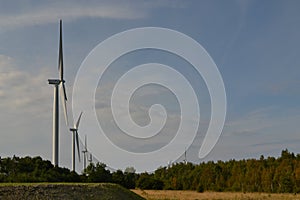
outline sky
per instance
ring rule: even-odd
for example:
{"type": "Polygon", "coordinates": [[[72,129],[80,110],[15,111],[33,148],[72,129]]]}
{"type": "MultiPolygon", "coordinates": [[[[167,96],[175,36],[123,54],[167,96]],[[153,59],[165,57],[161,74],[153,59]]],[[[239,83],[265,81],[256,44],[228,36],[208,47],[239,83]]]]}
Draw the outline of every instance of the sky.
{"type": "MultiPolygon", "coordinates": [[[[181,73],[191,83],[198,99],[201,115],[197,134],[191,145],[179,142],[177,147],[181,149],[181,157],[175,160],[167,158],[158,158],[166,162],[157,164],[163,166],[170,162],[181,162],[184,158],[184,150],[187,146],[187,160],[196,163],[211,160],[222,160],[252,158],[259,158],[260,155],[278,157],[284,148],[296,153],[300,153],[300,135],[298,126],[300,121],[300,55],[300,2],[296,0],[240,0],[166,1],[35,1],[31,0],[21,1],[8,1],[0,0],[0,136],[0,156],[40,156],[45,159],[52,160],[52,121],[53,87],[47,83],[48,78],[57,78],[59,19],[63,19],[63,38],[65,73],[68,101],[69,122],[73,123],[73,113],[76,121],[78,114],[71,111],[83,105],[72,105],[72,95],[77,76],[86,58],[97,45],[114,35],[130,29],[148,27],[159,27],[173,30],[183,33],[202,45],[217,66],[225,86],[227,105],[226,119],[222,133],[213,149],[205,158],[199,159],[198,154],[211,117],[211,105],[210,96],[203,77],[197,75],[190,63],[174,54],[156,49],[145,49],[131,52],[121,56],[111,64],[99,82],[95,94],[95,107],[98,120],[109,139],[120,148],[136,153],[144,153],[161,148],[174,138],[181,119],[181,113],[179,103],[174,94],[164,87],[154,84],[138,88],[131,98],[129,106],[132,120],[140,126],[146,126],[151,120],[148,114],[149,108],[155,104],[161,104],[167,113],[166,123],[157,135],[144,142],[123,133],[114,123],[110,104],[110,100],[115,83],[133,67],[147,63],[160,63],[170,66],[181,73]]],[[[94,133],[89,133],[87,127],[89,123],[89,110],[85,110],[83,115],[79,130],[81,141],[86,134],[91,145],[90,150],[98,161],[105,162],[105,155],[118,160],[118,156],[109,151],[103,151],[95,145],[106,146],[99,141],[94,140],[94,133]]],[[[60,166],[71,168],[71,135],[63,120],[63,115],[61,111],[60,116],[60,166]]],[[[120,162],[116,161],[111,168],[125,169],[129,165],[135,167],[140,171],[150,170],[146,163],[122,162],[120,157],[120,162]]],[[[167,79],[164,73],[149,74],[130,80],[134,82],[139,78],[146,79],[152,76],[167,79]]],[[[159,116],[161,109],[153,110],[153,116],[159,116]]],[[[173,87],[185,88],[175,81],[173,87]]],[[[113,46],[116,50],[123,46],[121,41],[118,46],[113,46]]],[[[77,162],[78,170],[82,168],[82,163],[77,162]]]]}

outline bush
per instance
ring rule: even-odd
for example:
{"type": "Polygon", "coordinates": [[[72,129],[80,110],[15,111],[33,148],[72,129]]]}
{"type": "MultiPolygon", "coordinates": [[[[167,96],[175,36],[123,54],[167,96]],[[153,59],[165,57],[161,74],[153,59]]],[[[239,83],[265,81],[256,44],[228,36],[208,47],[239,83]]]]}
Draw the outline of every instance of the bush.
{"type": "Polygon", "coordinates": [[[204,192],[204,186],[201,184],[199,184],[197,188],[197,192],[202,193],[204,192]]]}
{"type": "Polygon", "coordinates": [[[149,189],[158,190],[162,190],[164,186],[164,183],[160,180],[154,178],[150,175],[146,173],[145,173],[141,174],[141,175],[137,181],[137,187],[141,189],[149,189]]]}

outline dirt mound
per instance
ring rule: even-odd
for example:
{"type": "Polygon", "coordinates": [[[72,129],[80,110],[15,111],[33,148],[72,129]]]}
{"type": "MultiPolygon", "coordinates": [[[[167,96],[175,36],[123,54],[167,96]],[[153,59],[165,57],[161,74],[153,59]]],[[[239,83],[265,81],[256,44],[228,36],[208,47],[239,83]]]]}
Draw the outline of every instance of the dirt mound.
{"type": "Polygon", "coordinates": [[[114,184],[103,183],[97,184],[46,184],[8,184],[0,185],[0,199],[13,200],[24,200],[22,199],[31,200],[86,200],[84,199],[93,200],[143,200],[143,198],[132,192],[118,185],[114,184]]]}

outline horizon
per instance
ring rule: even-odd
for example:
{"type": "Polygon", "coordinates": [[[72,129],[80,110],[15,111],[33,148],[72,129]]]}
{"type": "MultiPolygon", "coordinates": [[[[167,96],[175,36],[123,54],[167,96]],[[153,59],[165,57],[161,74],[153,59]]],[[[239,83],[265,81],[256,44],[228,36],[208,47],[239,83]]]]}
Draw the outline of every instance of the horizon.
{"type": "MultiPolygon", "coordinates": [[[[152,105],[160,103],[164,106],[168,114],[168,119],[160,134],[154,135],[149,143],[138,143],[122,136],[120,130],[111,124],[112,116],[110,109],[109,95],[120,77],[135,66],[148,63],[160,63],[171,66],[185,76],[191,83],[198,99],[201,113],[199,127],[195,140],[188,146],[186,141],[175,143],[183,154],[176,161],[183,161],[185,149],[187,145],[187,160],[196,163],[207,161],[252,158],[259,158],[260,155],[277,157],[284,148],[297,154],[300,150],[300,141],[298,124],[300,120],[300,78],[300,57],[296,55],[300,50],[300,12],[300,2],[291,0],[285,1],[268,1],[250,0],[240,1],[230,0],[225,2],[215,1],[191,1],[187,2],[175,1],[89,1],[85,4],[79,1],[53,2],[16,1],[8,2],[0,1],[0,67],[1,125],[0,156],[40,156],[44,159],[51,160],[52,154],[52,122],[53,88],[46,82],[50,78],[57,78],[59,26],[59,19],[63,20],[64,75],[68,99],[69,126],[78,118],[78,112],[72,109],[79,105],[73,105],[74,86],[80,68],[89,54],[97,45],[113,35],[135,28],[152,27],[160,27],[180,32],[195,40],[204,47],[216,65],[224,83],[227,100],[227,108],[225,124],[221,135],[211,152],[203,159],[197,157],[209,124],[211,113],[210,94],[203,78],[196,74],[190,63],[178,56],[161,50],[145,49],[120,56],[105,73],[105,77],[99,81],[95,96],[95,105],[97,113],[97,119],[105,131],[112,133],[108,136],[113,143],[127,151],[142,153],[153,151],[162,147],[172,140],[177,129],[181,114],[179,103],[174,94],[163,87],[148,85],[137,89],[130,101],[131,117],[139,126],[145,126],[151,122],[147,112],[152,105]]],[[[60,149],[59,166],[71,168],[71,133],[65,124],[62,108],[60,104],[60,149]]],[[[79,132],[82,142],[86,134],[95,161],[105,162],[103,154],[95,145],[104,146],[103,141],[97,141],[92,133],[87,132],[90,119],[89,114],[83,111],[79,132]]],[[[121,158],[114,164],[124,171],[128,163],[121,162],[121,158]]],[[[138,163],[142,167],[138,171],[148,170],[149,166],[138,163]]],[[[76,162],[76,168],[81,171],[83,163],[76,162]]],[[[173,85],[185,91],[183,86],[175,82],[173,85]]],[[[108,156],[114,157],[113,152],[103,152],[108,156]]],[[[162,114],[154,110],[154,117],[162,114]]],[[[154,74],[167,79],[165,74],[154,74]]],[[[138,78],[147,79],[150,74],[138,78]]],[[[165,167],[171,160],[165,159],[165,167]]]]}

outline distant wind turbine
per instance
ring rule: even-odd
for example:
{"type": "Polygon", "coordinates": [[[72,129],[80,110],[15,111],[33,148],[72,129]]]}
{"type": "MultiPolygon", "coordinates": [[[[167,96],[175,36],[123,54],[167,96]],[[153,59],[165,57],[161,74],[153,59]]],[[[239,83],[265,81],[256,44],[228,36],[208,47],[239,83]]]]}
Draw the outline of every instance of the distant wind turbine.
{"type": "Polygon", "coordinates": [[[171,159],[169,162],[168,160],[167,168],[169,169],[171,167],[172,163],[171,159]]]}
{"type": "Polygon", "coordinates": [[[79,161],[80,163],[80,154],[78,134],[78,129],[80,121],[82,114],[82,112],[81,112],[77,121],[76,124],[74,122],[74,127],[69,129],[71,130],[69,131],[72,131],[72,170],[75,171],[75,142],[77,146],[77,148],[79,161]]]}
{"type": "Polygon", "coordinates": [[[185,147],[184,158],[184,164],[187,164],[187,151],[185,147]]]}
{"type": "Polygon", "coordinates": [[[89,161],[90,165],[93,161],[92,153],[89,153],[88,163],[89,161]]]}
{"type": "Polygon", "coordinates": [[[85,134],[85,139],[84,150],[82,151],[83,155],[83,166],[85,170],[86,168],[86,157],[88,152],[87,147],[87,137],[85,134]]]}
{"type": "Polygon", "coordinates": [[[60,92],[61,98],[63,106],[66,125],[68,126],[68,122],[67,109],[66,105],[67,97],[65,85],[65,81],[63,77],[64,73],[63,66],[63,56],[62,35],[62,20],[60,20],[60,27],[59,48],[59,57],[58,61],[59,79],[48,79],[49,84],[54,85],[54,92],[53,113],[53,150],[52,161],[54,166],[58,166],[59,156],[59,99],[59,90],[60,92]]]}

